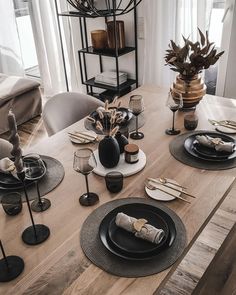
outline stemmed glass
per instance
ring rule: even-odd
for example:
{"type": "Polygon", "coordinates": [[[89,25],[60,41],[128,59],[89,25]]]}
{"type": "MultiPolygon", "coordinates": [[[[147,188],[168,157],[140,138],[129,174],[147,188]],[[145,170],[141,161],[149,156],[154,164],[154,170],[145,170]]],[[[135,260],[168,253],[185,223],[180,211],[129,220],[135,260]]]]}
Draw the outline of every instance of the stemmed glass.
{"type": "Polygon", "coordinates": [[[85,149],[80,149],[75,152],[74,155],[74,159],[73,166],[74,170],[84,175],[85,176],[87,192],[82,195],[79,200],[80,204],[84,206],[89,206],[93,205],[99,201],[99,198],[97,194],[90,192],[89,191],[88,180],[88,176],[94,169],[97,165],[97,163],[94,154],[92,150],[88,148],[83,148],[85,149]]]}
{"type": "Polygon", "coordinates": [[[143,99],[141,95],[132,95],[130,98],[129,103],[129,107],[132,112],[136,117],[136,131],[130,134],[130,138],[134,139],[135,140],[143,139],[144,135],[143,133],[138,131],[138,115],[142,112],[144,111],[144,104],[143,99]]]}
{"type": "Polygon", "coordinates": [[[38,200],[34,200],[31,205],[31,209],[36,212],[41,212],[47,210],[51,205],[51,201],[45,198],[41,198],[39,189],[39,185],[38,180],[39,180],[44,176],[46,172],[46,168],[44,163],[40,156],[37,154],[29,154],[25,156],[24,157],[23,163],[25,170],[25,179],[35,181],[38,196],[38,200]]]}
{"type": "Polygon", "coordinates": [[[166,129],[165,133],[169,135],[176,135],[180,133],[181,131],[177,129],[176,130],[174,124],[175,122],[175,112],[181,108],[183,107],[183,99],[181,93],[175,94],[178,96],[174,98],[172,92],[169,92],[166,104],[170,109],[173,113],[172,128],[168,129],[166,129]]]}

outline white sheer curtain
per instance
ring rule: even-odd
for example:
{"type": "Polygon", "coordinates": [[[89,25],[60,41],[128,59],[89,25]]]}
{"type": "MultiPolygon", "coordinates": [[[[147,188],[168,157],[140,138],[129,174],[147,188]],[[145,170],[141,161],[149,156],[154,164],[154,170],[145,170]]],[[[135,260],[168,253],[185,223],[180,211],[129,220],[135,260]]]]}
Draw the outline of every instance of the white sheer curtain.
{"type": "Polygon", "coordinates": [[[24,75],[24,70],[22,58],[20,45],[15,16],[14,8],[12,0],[0,0],[0,72],[11,75],[24,75]]]}
{"type": "MultiPolygon", "coordinates": [[[[34,34],[39,65],[45,95],[50,96],[63,91],[66,91],[66,87],[64,71],[59,33],[56,14],[55,4],[55,0],[29,0],[30,4],[31,18],[34,34]]],[[[68,18],[61,23],[62,36],[64,45],[64,50],[66,62],[66,67],[70,90],[76,91],[81,90],[80,81],[76,67],[77,62],[75,59],[76,54],[74,48],[77,48],[74,46],[71,29],[72,30],[70,19],[68,18]]],[[[66,1],[58,0],[59,9],[61,4],[65,10],[66,1]]]]}
{"type": "Polygon", "coordinates": [[[145,17],[145,40],[144,69],[143,82],[168,87],[173,82],[175,74],[167,67],[165,65],[164,58],[165,52],[171,39],[181,45],[182,39],[182,34],[186,37],[190,37],[193,41],[197,39],[197,30],[198,26],[204,33],[209,28],[210,16],[213,0],[149,0],[144,3],[145,17]]]}

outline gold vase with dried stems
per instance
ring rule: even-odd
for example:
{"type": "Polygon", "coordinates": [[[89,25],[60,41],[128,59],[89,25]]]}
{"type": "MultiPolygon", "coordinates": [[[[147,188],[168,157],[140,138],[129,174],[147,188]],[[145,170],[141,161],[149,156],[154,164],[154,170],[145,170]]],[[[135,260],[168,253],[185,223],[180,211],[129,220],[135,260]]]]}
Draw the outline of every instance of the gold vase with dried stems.
{"type": "Polygon", "coordinates": [[[224,52],[217,53],[214,43],[209,41],[208,32],[204,35],[199,28],[198,30],[200,38],[200,41],[195,42],[195,43],[184,37],[183,36],[184,43],[183,47],[177,45],[172,39],[169,47],[166,51],[165,59],[166,65],[170,66],[170,69],[180,74],[176,78],[176,79],[171,88],[172,95],[178,100],[179,94],[181,92],[183,99],[183,108],[191,108],[196,106],[200,101],[206,93],[206,86],[200,74],[203,70],[208,69],[210,66],[215,64],[220,57],[224,52]]]}

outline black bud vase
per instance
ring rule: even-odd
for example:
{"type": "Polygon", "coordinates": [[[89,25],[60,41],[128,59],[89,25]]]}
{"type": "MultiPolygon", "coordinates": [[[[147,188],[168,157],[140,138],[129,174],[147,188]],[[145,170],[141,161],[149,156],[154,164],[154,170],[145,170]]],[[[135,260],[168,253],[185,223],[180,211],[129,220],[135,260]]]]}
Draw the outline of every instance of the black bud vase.
{"type": "Polygon", "coordinates": [[[120,152],[119,145],[116,139],[110,136],[105,136],[100,142],[98,147],[99,159],[102,165],[107,168],[111,168],[115,167],[118,163],[120,158],[120,152]]]}
{"type": "Polygon", "coordinates": [[[122,134],[120,134],[122,133],[118,131],[115,137],[115,138],[117,141],[119,145],[121,155],[124,151],[125,144],[126,145],[129,143],[127,138],[122,134]]]}

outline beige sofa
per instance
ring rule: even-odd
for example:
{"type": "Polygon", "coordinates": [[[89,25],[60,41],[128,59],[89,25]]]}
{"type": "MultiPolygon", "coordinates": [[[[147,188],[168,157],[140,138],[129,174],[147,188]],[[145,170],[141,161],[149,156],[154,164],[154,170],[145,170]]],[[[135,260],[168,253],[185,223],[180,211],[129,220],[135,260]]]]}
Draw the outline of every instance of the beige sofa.
{"type": "Polygon", "coordinates": [[[39,88],[40,84],[36,81],[26,78],[13,76],[9,76],[0,73],[0,134],[1,134],[9,130],[7,116],[10,109],[13,111],[16,117],[17,124],[19,125],[41,114],[42,110],[42,103],[41,94],[39,88]]]}

